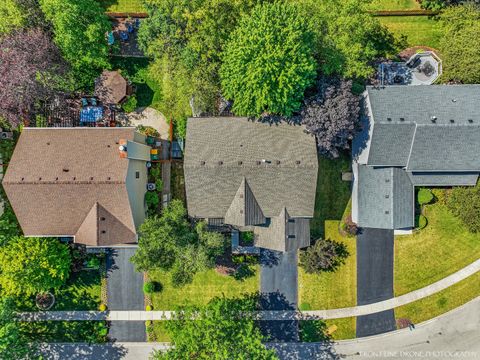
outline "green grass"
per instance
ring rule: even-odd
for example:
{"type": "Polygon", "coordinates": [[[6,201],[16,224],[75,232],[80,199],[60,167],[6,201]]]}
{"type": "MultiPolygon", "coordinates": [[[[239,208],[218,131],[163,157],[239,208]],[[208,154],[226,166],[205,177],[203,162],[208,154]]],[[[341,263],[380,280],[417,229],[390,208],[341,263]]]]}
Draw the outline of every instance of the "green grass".
{"type": "Polygon", "coordinates": [[[159,103],[161,94],[160,88],[156,82],[151,80],[148,69],[151,60],[144,58],[122,57],[112,57],[111,62],[113,70],[120,70],[120,71],[124,77],[132,82],[136,89],[137,105],[139,107],[152,107],[158,109],[157,103],[159,103]]]}
{"type": "Polygon", "coordinates": [[[72,274],[65,287],[55,292],[56,302],[52,310],[58,311],[63,310],[97,310],[97,309],[101,302],[101,276],[99,270],[83,270],[76,274],[72,274]]]}
{"type": "Polygon", "coordinates": [[[315,203],[314,217],[311,222],[311,233],[314,238],[322,237],[325,233],[325,220],[341,220],[351,195],[349,182],[345,182],[341,180],[341,175],[342,171],[348,171],[350,167],[350,158],[344,154],[340,158],[332,160],[321,156],[318,159],[319,165],[315,203]]]}
{"type": "Polygon", "coordinates": [[[191,305],[205,305],[210,300],[215,297],[224,295],[228,297],[237,297],[245,293],[250,293],[257,292],[259,287],[259,269],[257,268],[254,276],[246,279],[244,281],[236,280],[233,277],[219,274],[214,269],[198,273],[195,275],[192,283],[180,288],[175,288],[171,285],[169,273],[160,271],[148,273],[151,281],[159,281],[163,286],[163,290],[159,293],[152,294],[152,301],[154,310],[173,310],[180,306],[191,305]]]}
{"type": "Polygon", "coordinates": [[[102,5],[105,8],[106,12],[111,12],[132,13],[143,13],[146,11],[142,4],[142,0],[98,0],[102,5]]]}
{"type": "Polygon", "coordinates": [[[397,236],[395,240],[395,269],[394,278],[395,296],[401,295],[433,283],[457,271],[480,258],[480,233],[474,234],[469,232],[460,220],[454,217],[445,206],[439,202],[434,204],[426,206],[426,216],[429,224],[424,229],[407,236],[397,236]]]}
{"type": "Polygon", "coordinates": [[[324,321],[328,327],[333,326],[333,325],[337,326],[337,330],[331,334],[333,340],[355,339],[356,335],[356,317],[350,317],[348,318],[332,319],[324,321]]]}
{"type": "Polygon", "coordinates": [[[336,340],[353,339],[356,335],[356,317],[351,317],[347,318],[328,320],[303,320],[299,322],[300,332],[300,337],[302,342],[322,342],[328,340],[336,340]],[[327,335],[328,330],[335,326],[336,326],[336,330],[327,335]]]}
{"type": "Polygon", "coordinates": [[[395,309],[395,315],[396,319],[404,318],[409,319],[414,323],[419,323],[435,317],[464,304],[480,295],[480,272],[477,273],[446,289],[438,293],[412,303],[399,307],[395,309]]]}
{"type": "Polygon", "coordinates": [[[397,36],[406,36],[408,46],[427,46],[435,48],[438,48],[440,40],[442,36],[442,32],[438,24],[433,17],[419,16],[393,16],[389,17],[378,17],[379,21],[386,26],[397,36]]]}
{"type": "Polygon", "coordinates": [[[413,0],[374,0],[369,4],[369,9],[375,11],[403,10],[417,10],[421,9],[420,5],[417,1],[413,0]]]}
{"type": "Polygon", "coordinates": [[[349,254],[350,254],[345,263],[339,267],[337,271],[333,272],[324,272],[320,274],[306,274],[300,267],[298,280],[299,284],[299,304],[301,310],[310,310],[327,309],[356,306],[356,241],[355,237],[348,238],[341,235],[338,230],[339,226],[339,221],[326,221],[325,225],[326,237],[333,240],[344,243],[347,247],[349,254]]]}
{"type": "Polygon", "coordinates": [[[152,336],[155,342],[170,342],[171,340],[170,334],[169,336],[166,326],[167,322],[168,321],[154,321],[153,324],[153,332],[152,336]]]}

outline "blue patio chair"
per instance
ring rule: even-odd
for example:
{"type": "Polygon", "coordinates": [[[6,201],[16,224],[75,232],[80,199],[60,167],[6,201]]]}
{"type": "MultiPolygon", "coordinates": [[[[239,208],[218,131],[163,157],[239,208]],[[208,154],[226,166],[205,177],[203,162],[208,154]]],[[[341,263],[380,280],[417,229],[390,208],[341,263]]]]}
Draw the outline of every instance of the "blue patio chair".
{"type": "Polygon", "coordinates": [[[88,106],[88,100],[85,98],[81,98],[81,103],[83,108],[84,107],[88,106]]]}
{"type": "Polygon", "coordinates": [[[132,24],[131,23],[127,23],[126,25],[128,33],[132,33],[134,32],[134,28],[132,24]]]}
{"type": "Polygon", "coordinates": [[[128,41],[129,37],[128,33],[124,31],[120,31],[120,37],[122,41],[128,41]]]}
{"type": "Polygon", "coordinates": [[[137,30],[140,26],[140,20],[141,19],[137,18],[135,20],[135,28],[137,28],[137,30]]]}
{"type": "Polygon", "coordinates": [[[115,42],[115,38],[113,32],[108,32],[108,45],[110,45],[110,46],[114,44],[115,42]]]}
{"type": "Polygon", "coordinates": [[[90,98],[90,102],[92,106],[97,106],[97,99],[95,98],[90,98]]]}

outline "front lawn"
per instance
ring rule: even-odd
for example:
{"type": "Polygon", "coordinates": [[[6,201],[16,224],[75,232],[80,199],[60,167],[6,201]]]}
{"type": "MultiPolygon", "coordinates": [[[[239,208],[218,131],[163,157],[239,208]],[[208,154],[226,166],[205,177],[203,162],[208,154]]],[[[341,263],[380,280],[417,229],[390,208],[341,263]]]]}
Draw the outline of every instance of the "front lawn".
{"type": "Polygon", "coordinates": [[[345,263],[338,268],[335,272],[324,272],[320,274],[306,274],[300,267],[298,280],[299,286],[299,304],[300,310],[315,310],[348,307],[356,305],[356,238],[342,236],[339,232],[339,221],[325,221],[326,238],[339,242],[344,243],[347,247],[349,255],[345,263]]]}
{"type": "Polygon", "coordinates": [[[145,13],[145,9],[143,6],[143,0],[99,0],[99,1],[105,9],[106,12],[127,13],[145,13]]]}
{"type": "Polygon", "coordinates": [[[343,154],[340,158],[332,160],[321,156],[318,157],[318,172],[315,204],[314,217],[310,223],[312,237],[317,238],[324,236],[325,232],[325,220],[341,220],[351,195],[350,182],[345,182],[341,180],[341,173],[345,171],[349,171],[351,162],[350,157],[343,154]]]}
{"type": "Polygon", "coordinates": [[[395,241],[395,264],[394,283],[396,297],[433,283],[457,271],[480,258],[480,233],[475,234],[468,231],[461,221],[453,216],[444,205],[438,202],[426,207],[427,227],[411,235],[405,236],[396,236],[395,241]]]}
{"type": "Polygon", "coordinates": [[[328,320],[303,320],[299,322],[301,342],[322,342],[326,340],[339,340],[352,339],[356,337],[356,317],[345,318],[328,320]]]}
{"type": "Polygon", "coordinates": [[[403,35],[407,37],[407,46],[427,46],[435,48],[438,48],[440,40],[442,36],[442,31],[434,17],[420,16],[388,16],[386,17],[378,17],[379,21],[398,37],[403,35]]]}
{"type": "Polygon", "coordinates": [[[259,268],[257,267],[254,276],[242,280],[236,280],[231,276],[220,274],[214,269],[195,274],[192,283],[179,288],[172,287],[170,280],[170,274],[162,271],[149,272],[149,278],[153,281],[158,281],[164,286],[161,292],[152,294],[152,302],[154,310],[175,310],[178,306],[193,305],[205,305],[210,300],[215,297],[224,295],[227,297],[238,297],[243,294],[257,292],[259,289],[259,268]]]}
{"type": "Polygon", "coordinates": [[[97,310],[101,302],[101,276],[99,270],[83,270],[78,273],[73,273],[65,286],[59,290],[55,292],[56,302],[52,310],[58,311],[65,310],[97,310]]]}
{"type": "Polygon", "coordinates": [[[395,309],[395,315],[396,319],[408,319],[414,323],[419,323],[433,318],[464,304],[480,295],[480,272],[477,273],[448,288],[428,297],[406,305],[399,307],[395,309]]]}

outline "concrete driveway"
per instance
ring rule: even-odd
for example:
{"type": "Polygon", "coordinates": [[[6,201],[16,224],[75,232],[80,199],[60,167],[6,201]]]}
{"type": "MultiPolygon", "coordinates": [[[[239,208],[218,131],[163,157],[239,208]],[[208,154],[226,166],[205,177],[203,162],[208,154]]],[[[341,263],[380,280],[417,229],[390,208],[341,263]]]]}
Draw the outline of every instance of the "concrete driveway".
{"type": "MultiPolygon", "coordinates": [[[[393,261],[394,237],[393,230],[378,229],[370,228],[363,228],[357,236],[357,305],[363,305],[389,299],[393,297],[393,261]]],[[[356,331],[357,337],[361,337],[373,335],[394,330],[396,327],[393,309],[371,315],[361,316],[357,318],[357,326],[356,331]]]]}
{"type": "MultiPolygon", "coordinates": [[[[107,285],[108,307],[111,310],[144,310],[143,278],[143,274],[136,271],[133,264],[129,261],[137,249],[132,247],[126,248],[112,248],[107,258],[107,285]]],[[[146,341],[145,323],[142,321],[111,321],[109,336],[112,340],[123,341],[146,341]]]]}
{"type": "MultiPolygon", "coordinates": [[[[296,310],[298,298],[298,284],[297,251],[283,253],[265,249],[261,249],[260,262],[261,266],[260,281],[261,279],[260,290],[262,294],[262,308],[265,310],[296,310]]],[[[264,321],[260,322],[260,326],[264,334],[272,341],[287,342],[298,341],[298,321],[277,321],[264,321]]]]}

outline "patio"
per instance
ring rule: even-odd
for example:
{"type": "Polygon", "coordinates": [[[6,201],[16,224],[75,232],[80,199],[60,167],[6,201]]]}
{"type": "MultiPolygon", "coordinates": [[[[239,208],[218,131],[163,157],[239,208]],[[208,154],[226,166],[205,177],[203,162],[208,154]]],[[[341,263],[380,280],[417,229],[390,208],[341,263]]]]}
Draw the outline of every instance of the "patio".
{"type": "Polygon", "coordinates": [[[406,62],[384,62],[379,65],[378,78],[381,85],[432,85],[442,73],[442,60],[432,51],[426,51],[413,54],[406,62]]]}
{"type": "Polygon", "coordinates": [[[109,41],[110,45],[119,44],[119,54],[117,55],[123,56],[140,57],[144,57],[143,52],[139,49],[138,44],[137,37],[138,33],[138,29],[140,25],[141,19],[137,18],[116,18],[112,20],[112,28],[113,40],[109,36],[109,41]]]}

